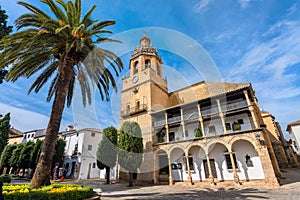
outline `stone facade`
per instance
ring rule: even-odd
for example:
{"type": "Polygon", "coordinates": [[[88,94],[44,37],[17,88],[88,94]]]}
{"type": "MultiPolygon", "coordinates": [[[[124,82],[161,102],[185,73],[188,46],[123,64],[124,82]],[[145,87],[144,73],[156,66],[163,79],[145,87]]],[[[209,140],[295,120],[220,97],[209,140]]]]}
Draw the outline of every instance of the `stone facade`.
{"type": "MultiPolygon", "coordinates": [[[[130,61],[130,77],[124,77],[122,91],[120,125],[125,121],[135,121],[141,126],[144,146],[144,160],[138,171],[138,181],[159,183],[168,181],[171,185],[175,182],[186,182],[190,183],[206,181],[214,184],[220,181],[234,181],[238,184],[245,181],[260,181],[265,184],[278,185],[276,176],[280,177],[281,175],[273,148],[266,129],[260,125],[264,124],[255,94],[250,83],[200,82],[185,88],[169,93],[167,82],[162,76],[162,60],[158,55],[157,50],[152,47],[150,39],[146,35],[140,39],[140,46],[135,49],[130,61]]],[[[120,177],[125,174],[121,168],[120,177]]]]}
{"type": "Polygon", "coordinates": [[[297,167],[298,165],[295,155],[292,155],[290,151],[291,147],[286,141],[284,137],[280,126],[278,122],[275,121],[275,117],[268,112],[267,111],[263,111],[261,112],[263,120],[266,127],[267,133],[271,141],[274,152],[278,162],[279,167],[281,168],[285,168],[290,166],[297,167]]]}

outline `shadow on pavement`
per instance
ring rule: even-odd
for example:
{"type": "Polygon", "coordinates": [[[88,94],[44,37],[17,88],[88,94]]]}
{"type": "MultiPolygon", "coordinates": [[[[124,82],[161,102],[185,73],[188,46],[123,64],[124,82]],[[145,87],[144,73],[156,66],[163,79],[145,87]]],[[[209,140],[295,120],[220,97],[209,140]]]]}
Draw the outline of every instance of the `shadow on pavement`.
{"type": "MultiPolygon", "coordinates": [[[[103,194],[101,199],[105,200],[114,199],[171,199],[177,199],[181,200],[194,199],[269,199],[263,196],[264,192],[256,190],[258,189],[246,188],[248,189],[232,188],[225,189],[223,188],[217,188],[213,189],[207,188],[200,188],[198,189],[190,189],[183,191],[172,193],[166,193],[162,191],[154,191],[149,193],[145,192],[139,193],[126,193],[110,194],[106,194],[108,193],[103,194]]],[[[169,186],[163,186],[166,187],[171,187],[169,186]]]]}

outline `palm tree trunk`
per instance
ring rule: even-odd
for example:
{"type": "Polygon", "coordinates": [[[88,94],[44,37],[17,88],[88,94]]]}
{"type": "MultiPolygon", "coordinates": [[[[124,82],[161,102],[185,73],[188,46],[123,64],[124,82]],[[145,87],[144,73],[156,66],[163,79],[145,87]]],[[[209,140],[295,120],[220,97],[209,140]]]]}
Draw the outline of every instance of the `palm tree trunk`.
{"type": "Polygon", "coordinates": [[[65,105],[65,101],[69,85],[72,78],[73,72],[73,65],[71,60],[68,60],[66,55],[62,60],[63,62],[60,69],[59,68],[60,74],[60,79],[59,77],[57,88],[52,106],[52,108],[46,132],[46,134],[42,149],[36,169],[31,182],[31,188],[39,188],[44,185],[50,185],[51,168],[55,147],[57,137],[59,130],[63,112],[65,105]]]}

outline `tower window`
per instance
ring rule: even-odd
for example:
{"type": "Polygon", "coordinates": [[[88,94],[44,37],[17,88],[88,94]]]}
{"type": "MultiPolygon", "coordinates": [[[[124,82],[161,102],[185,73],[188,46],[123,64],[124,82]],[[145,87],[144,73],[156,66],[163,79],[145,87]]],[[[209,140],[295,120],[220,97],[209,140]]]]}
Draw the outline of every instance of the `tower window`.
{"type": "Polygon", "coordinates": [[[126,113],[129,114],[130,112],[130,105],[128,103],[127,108],[127,109],[126,113]]]}
{"type": "Polygon", "coordinates": [[[138,62],[137,60],[134,64],[134,69],[133,70],[134,74],[138,72],[138,62]]]}
{"type": "Polygon", "coordinates": [[[160,76],[161,75],[160,68],[159,64],[157,63],[156,62],[157,74],[160,76]]]}
{"type": "Polygon", "coordinates": [[[139,111],[140,109],[140,101],[137,101],[136,104],[136,111],[139,111]]]}
{"type": "Polygon", "coordinates": [[[151,67],[151,62],[148,58],[145,62],[145,69],[147,69],[151,67]]]}

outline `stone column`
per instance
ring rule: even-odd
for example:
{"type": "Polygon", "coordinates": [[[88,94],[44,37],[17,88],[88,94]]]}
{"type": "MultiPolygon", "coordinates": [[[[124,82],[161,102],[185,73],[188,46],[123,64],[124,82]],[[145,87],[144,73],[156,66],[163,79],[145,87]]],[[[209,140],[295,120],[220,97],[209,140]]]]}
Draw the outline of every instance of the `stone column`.
{"type": "Polygon", "coordinates": [[[244,90],[243,92],[245,96],[248,106],[249,109],[252,117],[253,121],[255,127],[253,128],[259,128],[257,121],[256,115],[254,111],[253,105],[252,105],[250,100],[248,94],[247,90],[244,90]]]}
{"type": "Polygon", "coordinates": [[[215,184],[214,181],[214,177],[213,176],[211,167],[210,162],[209,154],[206,154],[207,163],[209,172],[209,176],[210,182],[211,184],[215,184]]]}
{"type": "Polygon", "coordinates": [[[159,170],[159,167],[157,167],[157,157],[158,157],[157,153],[153,152],[153,156],[154,154],[153,159],[153,167],[154,165],[153,170],[153,180],[154,184],[157,184],[158,183],[157,174],[157,170],[159,170]]]}
{"type": "Polygon", "coordinates": [[[190,184],[193,184],[192,178],[190,170],[190,166],[188,152],[186,152],[185,154],[186,162],[187,167],[186,165],[188,172],[188,180],[190,184]]]}
{"type": "Polygon", "coordinates": [[[218,106],[219,114],[219,115],[221,119],[222,124],[224,133],[225,135],[227,132],[225,122],[224,115],[222,111],[221,104],[220,106],[220,101],[218,98],[216,101],[218,106]]]}
{"type": "Polygon", "coordinates": [[[229,152],[231,162],[233,170],[234,178],[235,183],[237,184],[241,184],[239,178],[239,177],[236,170],[236,166],[234,161],[233,152],[229,152]]]}
{"type": "Polygon", "coordinates": [[[204,125],[202,116],[201,111],[200,105],[198,103],[197,105],[199,118],[198,119],[200,123],[202,134],[203,132],[203,137],[206,137],[204,129],[204,125]]]}
{"type": "Polygon", "coordinates": [[[169,134],[168,121],[168,116],[166,111],[165,114],[165,126],[166,130],[167,142],[169,142],[169,134]]]}
{"type": "Polygon", "coordinates": [[[181,118],[181,124],[184,137],[184,140],[186,140],[186,137],[185,126],[183,114],[183,110],[181,109],[180,108],[181,118]]]}
{"type": "Polygon", "coordinates": [[[169,185],[173,185],[173,181],[172,170],[171,161],[171,157],[172,156],[168,155],[168,159],[169,169],[169,185]]]}

